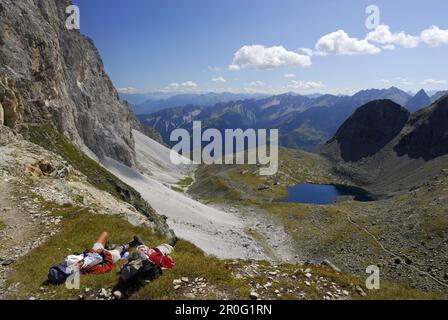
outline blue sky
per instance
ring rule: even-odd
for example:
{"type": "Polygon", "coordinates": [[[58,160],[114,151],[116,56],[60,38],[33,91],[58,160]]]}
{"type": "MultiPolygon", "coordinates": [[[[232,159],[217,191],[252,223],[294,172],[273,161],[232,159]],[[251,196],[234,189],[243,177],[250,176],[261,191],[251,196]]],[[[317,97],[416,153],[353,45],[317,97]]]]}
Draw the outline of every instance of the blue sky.
{"type": "Polygon", "coordinates": [[[101,54],[107,70],[115,85],[123,91],[140,92],[155,91],[190,92],[221,91],[278,93],[289,91],[304,93],[319,92],[350,93],[363,88],[397,86],[405,90],[415,91],[423,87],[428,90],[448,89],[448,18],[448,2],[443,0],[412,1],[396,0],[377,0],[311,1],[289,0],[135,0],[131,1],[111,0],[75,0],[81,11],[81,31],[93,39],[101,54]],[[373,4],[380,9],[380,28],[368,30],[365,24],[367,18],[366,7],[373,4]],[[365,40],[369,31],[373,33],[365,40]]]}

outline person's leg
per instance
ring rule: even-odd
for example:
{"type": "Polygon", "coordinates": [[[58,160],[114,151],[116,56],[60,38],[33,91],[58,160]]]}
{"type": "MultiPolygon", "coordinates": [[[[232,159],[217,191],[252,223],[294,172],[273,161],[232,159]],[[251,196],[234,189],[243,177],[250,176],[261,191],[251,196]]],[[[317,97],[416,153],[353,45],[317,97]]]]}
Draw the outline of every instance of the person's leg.
{"type": "Polygon", "coordinates": [[[113,258],[113,262],[115,263],[120,260],[122,259],[125,254],[129,249],[129,245],[117,245],[119,246],[115,246],[112,250],[109,250],[113,258]]]}
{"type": "Polygon", "coordinates": [[[129,245],[121,244],[123,245],[117,245],[112,249],[117,251],[121,254],[122,254],[129,250],[129,245]]]}
{"type": "Polygon", "coordinates": [[[108,238],[108,234],[107,232],[103,232],[98,239],[97,242],[102,244],[105,248],[108,238]]]}
{"type": "Polygon", "coordinates": [[[112,257],[114,265],[117,261],[121,260],[121,254],[119,250],[117,249],[113,249],[115,250],[109,250],[110,253],[112,257]]]}

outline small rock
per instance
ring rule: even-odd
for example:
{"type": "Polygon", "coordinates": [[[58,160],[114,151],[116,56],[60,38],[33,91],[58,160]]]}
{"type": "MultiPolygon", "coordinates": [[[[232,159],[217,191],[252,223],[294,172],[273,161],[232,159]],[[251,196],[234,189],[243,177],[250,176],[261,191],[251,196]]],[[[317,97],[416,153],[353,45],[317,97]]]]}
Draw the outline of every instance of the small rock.
{"type": "Polygon", "coordinates": [[[182,284],[182,280],[180,279],[175,279],[174,281],[173,279],[173,284],[176,285],[181,285],[182,284]]]}
{"type": "Polygon", "coordinates": [[[333,271],[337,272],[341,272],[341,270],[333,264],[333,263],[326,259],[327,260],[322,261],[321,265],[327,266],[331,268],[333,271]]]}
{"type": "Polygon", "coordinates": [[[176,290],[180,289],[181,287],[181,285],[175,285],[174,288],[176,290]]]}
{"type": "Polygon", "coordinates": [[[253,291],[250,293],[250,298],[253,300],[258,300],[259,298],[259,294],[257,292],[253,291]]]}
{"type": "Polygon", "coordinates": [[[122,294],[121,292],[117,290],[118,291],[114,291],[113,294],[114,298],[115,296],[115,299],[120,300],[122,298],[122,294]]]}
{"type": "Polygon", "coordinates": [[[1,262],[2,267],[3,266],[8,266],[12,264],[13,262],[14,264],[14,260],[12,259],[8,259],[1,262]]]}
{"type": "Polygon", "coordinates": [[[310,277],[311,279],[312,275],[311,273],[307,273],[306,272],[305,277],[309,279],[310,277]]]}
{"type": "Polygon", "coordinates": [[[189,278],[187,277],[182,277],[181,280],[182,282],[187,283],[189,282],[189,278]]]}
{"type": "Polygon", "coordinates": [[[363,289],[359,286],[357,285],[355,288],[359,295],[363,297],[366,297],[367,296],[363,289]]]}
{"type": "Polygon", "coordinates": [[[100,296],[105,297],[109,296],[108,295],[108,293],[106,289],[102,288],[100,292],[100,296]]]}

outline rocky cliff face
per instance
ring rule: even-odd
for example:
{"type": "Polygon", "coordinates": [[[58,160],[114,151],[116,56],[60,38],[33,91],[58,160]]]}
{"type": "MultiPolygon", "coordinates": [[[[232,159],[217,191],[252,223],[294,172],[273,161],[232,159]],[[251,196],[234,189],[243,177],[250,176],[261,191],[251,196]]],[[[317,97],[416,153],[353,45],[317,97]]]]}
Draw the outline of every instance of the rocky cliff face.
{"type": "Polygon", "coordinates": [[[135,164],[134,143],[131,130],[134,116],[128,106],[120,101],[117,93],[105,71],[100,57],[92,41],[76,30],[66,30],[65,25],[66,16],[65,9],[71,4],[71,0],[24,0],[18,1],[0,0],[0,113],[4,113],[3,122],[12,128],[23,122],[50,124],[81,148],[87,147],[100,157],[108,156],[131,166],[135,164]]]}
{"type": "Polygon", "coordinates": [[[409,117],[409,112],[399,105],[389,100],[378,100],[369,103],[357,109],[355,113],[340,127],[335,136],[329,143],[330,144],[334,142],[338,144],[340,149],[340,155],[344,161],[349,161],[354,162],[366,157],[372,156],[379,151],[393,139],[404,127],[409,117]]]}
{"type": "Polygon", "coordinates": [[[406,155],[411,158],[418,159],[420,158],[428,161],[443,155],[448,154],[448,96],[439,100],[430,107],[422,110],[412,116],[407,127],[406,134],[400,140],[394,149],[400,157],[406,155]]]}
{"type": "Polygon", "coordinates": [[[15,81],[6,77],[0,77],[0,125],[5,125],[9,127],[13,128],[22,122],[23,118],[23,107],[20,96],[17,91],[15,81]]]}

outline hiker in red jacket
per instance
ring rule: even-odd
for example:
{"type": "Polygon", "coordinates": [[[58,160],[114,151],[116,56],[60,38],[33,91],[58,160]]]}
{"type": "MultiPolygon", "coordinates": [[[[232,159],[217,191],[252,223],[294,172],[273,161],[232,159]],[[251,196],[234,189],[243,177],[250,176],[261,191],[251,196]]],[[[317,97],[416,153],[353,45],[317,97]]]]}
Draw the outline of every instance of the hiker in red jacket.
{"type": "Polygon", "coordinates": [[[86,265],[84,260],[80,267],[81,274],[100,274],[105,273],[111,270],[116,262],[122,259],[122,255],[129,250],[129,246],[136,246],[140,244],[139,239],[133,238],[135,239],[128,244],[115,246],[113,248],[109,248],[108,243],[108,237],[109,237],[107,232],[103,232],[100,236],[98,240],[94,245],[90,252],[95,253],[101,256],[102,260],[100,263],[91,265],[86,265]]]}
{"type": "Polygon", "coordinates": [[[170,254],[173,250],[172,245],[164,244],[157,247],[151,249],[145,245],[141,245],[137,247],[137,250],[144,254],[147,258],[155,264],[161,267],[166,269],[170,269],[174,267],[175,263],[173,259],[170,254]]]}

